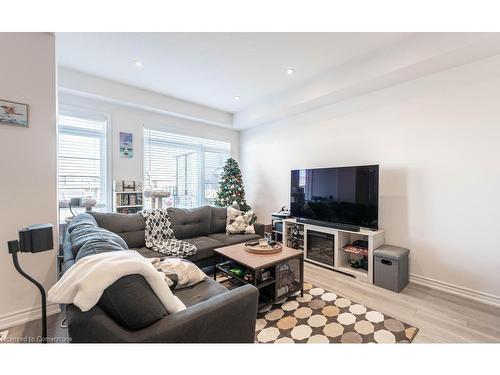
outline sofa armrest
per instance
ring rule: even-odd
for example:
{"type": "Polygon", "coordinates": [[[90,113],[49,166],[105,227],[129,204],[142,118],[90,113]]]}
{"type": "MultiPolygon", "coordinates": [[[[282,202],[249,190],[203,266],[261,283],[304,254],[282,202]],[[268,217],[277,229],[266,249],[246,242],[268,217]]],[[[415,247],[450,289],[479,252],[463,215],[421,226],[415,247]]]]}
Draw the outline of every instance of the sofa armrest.
{"type": "Polygon", "coordinates": [[[254,227],[255,233],[263,237],[264,237],[265,233],[265,224],[255,222],[254,225],[254,227]]]}
{"type": "Polygon", "coordinates": [[[254,343],[258,298],[258,291],[254,286],[245,285],[189,307],[185,310],[169,315],[146,328],[136,331],[130,331],[119,325],[97,306],[84,313],[75,306],[71,304],[68,309],[68,322],[69,334],[73,342],[144,342],[167,343],[254,343]]]}
{"type": "Polygon", "coordinates": [[[190,307],[178,313],[169,315],[160,321],[147,328],[149,332],[147,342],[161,342],[210,343],[253,343],[255,339],[255,327],[259,292],[253,285],[245,285],[190,307]]]}

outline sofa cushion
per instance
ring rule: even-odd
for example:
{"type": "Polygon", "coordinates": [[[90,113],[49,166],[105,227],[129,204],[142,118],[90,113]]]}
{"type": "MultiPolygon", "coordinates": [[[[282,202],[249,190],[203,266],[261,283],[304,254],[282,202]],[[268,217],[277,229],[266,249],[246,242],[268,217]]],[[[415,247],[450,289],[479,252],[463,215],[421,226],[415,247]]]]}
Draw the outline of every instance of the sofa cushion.
{"type": "Polygon", "coordinates": [[[142,248],[136,248],[130,249],[136,251],[140,254],[146,258],[161,258],[165,257],[165,254],[155,251],[145,247],[140,247],[142,248]]]}
{"type": "Polygon", "coordinates": [[[177,290],[173,290],[173,294],[179,298],[187,307],[192,306],[201,302],[209,299],[217,295],[228,292],[228,289],[222,285],[211,278],[208,278],[203,281],[193,286],[177,290]]]}
{"type": "Polygon", "coordinates": [[[109,213],[92,212],[91,214],[95,219],[99,227],[106,229],[117,234],[124,239],[129,248],[136,247],[142,247],[146,244],[144,243],[145,231],[145,224],[143,216],[139,213],[131,214],[109,213]]]}
{"type": "Polygon", "coordinates": [[[105,240],[97,239],[94,238],[86,242],[80,249],[75,259],[77,261],[87,256],[94,255],[107,252],[118,251],[123,251],[124,249],[123,247],[114,241],[109,239],[105,240]]]}
{"type": "Polygon", "coordinates": [[[70,223],[68,225],[67,229],[68,233],[71,233],[76,227],[80,226],[84,226],[97,227],[98,225],[96,221],[93,216],[87,213],[81,213],[74,217],[70,223]]]}
{"type": "Polygon", "coordinates": [[[98,302],[98,306],[103,310],[116,322],[122,326],[130,330],[138,330],[148,326],[168,315],[163,305],[142,275],[132,274],[121,278],[104,290],[103,294],[98,302]]]}
{"type": "Polygon", "coordinates": [[[211,216],[210,233],[221,233],[226,231],[227,209],[228,208],[222,207],[211,207],[211,216]]]}
{"type": "Polygon", "coordinates": [[[200,237],[188,238],[184,239],[184,241],[194,244],[197,248],[197,252],[193,255],[185,258],[192,262],[195,262],[204,259],[212,257],[214,254],[214,249],[220,247],[225,246],[220,242],[215,239],[204,236],[198,236],[200,237]]]}
{"type": "Polygon", "coordinates": [[[70,235],[71,247],[73,254],[77,255],[81,248],[86,242],[91,241],[106,241],[110,240],[113,241],[119,245],[124,249],[128,249],[128,246],[122,238],[116,234],[107,230],[97,227],[93,227],[86,225],[82,225],[73,229],[70,235]]]}
{"type": "Polygon", "coordinates": [[[183,239],[192,238],[198,236],[204,236],[208,235],[210,231],[211,209],[209,206],[204,206],[199,208],[187,209],[174,208],[172,207],[168,208],[168,213],[170,217],[171,227],[177,239],[183,239]]]}
{"type": "MultiPolygon", "coordinates": [[[[184,258],[194,263],[196,263],[201,260],[208,259],[214,255],[214,249],[216,248],[226,246],[218,241],[216,241],[207,237],[199,237],[194,239],[187,239],[184,241],[192,243],[195,242],[198,244],[198,248],[197,253],[191,256],[184,258]]],[[[130,249],[136,251],[143,256],[147,258],[164,258],[165,254],[144,247],[140,248],[136,248],[130,249]]]]}
{"type": "Polygon", "coordinates": [[[255,239],[261,238],[261,236],[257,234],[237,234],[227,235],[223,233],[216,233],[214,234],[210,234],[208,237],[221,243],[225,246],[241,243],[255,239]]]}

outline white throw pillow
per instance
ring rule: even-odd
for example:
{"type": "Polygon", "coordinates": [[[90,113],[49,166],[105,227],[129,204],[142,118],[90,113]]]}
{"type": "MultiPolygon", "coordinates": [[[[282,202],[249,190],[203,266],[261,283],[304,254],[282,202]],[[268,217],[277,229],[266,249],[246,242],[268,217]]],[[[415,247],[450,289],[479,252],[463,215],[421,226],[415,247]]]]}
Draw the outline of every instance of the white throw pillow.
{"type": "Polygon", "coordinates": [[[208,277],[204,272],[191,262],[180,258],[164,258],[163,260],[155,262],[154,265],[157,270],[165,274],[166,279],[168,286],[172,289],[180,289],[194,285],[204,280],[208,277]]]}
{"type": "Polygon", "coordinates": [[[227,212],[226,235],[237,234],[254,234],[255,232],[254,226],[252,222],[253,216],[254,216],[253,211],[244,212],[239,210],[232,207],[228,207],[227,212]]]}

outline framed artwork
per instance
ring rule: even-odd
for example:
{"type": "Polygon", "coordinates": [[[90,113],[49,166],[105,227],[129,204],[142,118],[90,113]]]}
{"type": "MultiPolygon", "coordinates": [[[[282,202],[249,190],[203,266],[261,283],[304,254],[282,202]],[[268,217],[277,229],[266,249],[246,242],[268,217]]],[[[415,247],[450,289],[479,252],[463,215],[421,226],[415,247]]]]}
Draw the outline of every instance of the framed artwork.
{"type": "Polygon", "coordinates": [[[136,188],[135,181],[122,181],[122,190],[125,191],[135,191],[136,188]]]}
{"type": "Polygon", "coordinates": [[[0,100],[0,124],[16,125],[14,126],[28,127],[28,105],[26,104],[8,101],[0,100]]]}
{"type": "Polygon", "coordinates": [[[132,133],[130,133],[120,132],[119,137],[120,135],[120,157],[128,158],[132,158],[133,156],[133,137],[132,133]]]}

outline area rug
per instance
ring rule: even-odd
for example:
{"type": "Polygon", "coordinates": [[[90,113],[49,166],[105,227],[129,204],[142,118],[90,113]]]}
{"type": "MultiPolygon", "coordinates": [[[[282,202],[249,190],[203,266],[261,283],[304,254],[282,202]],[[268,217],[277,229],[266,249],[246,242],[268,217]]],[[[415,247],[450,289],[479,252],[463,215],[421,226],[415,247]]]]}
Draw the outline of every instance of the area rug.
{"type": "Polygon", "coordinates": [[[261,343],[410,343],[418,332],[418,328],[387,316],[379,312],[323,289],[304,282],[304,296],[289,297],[284,303],[274,304],[268,312],[259,314],[256,326],[256,342],[261,343]]]}

